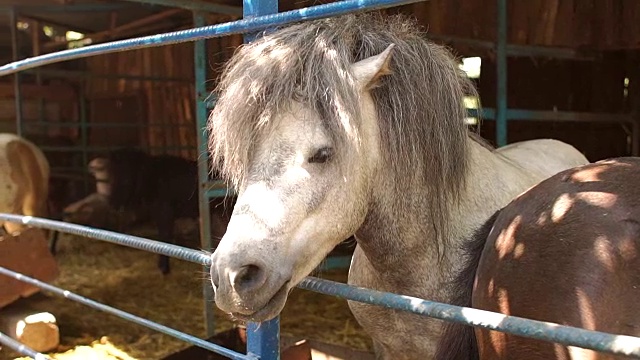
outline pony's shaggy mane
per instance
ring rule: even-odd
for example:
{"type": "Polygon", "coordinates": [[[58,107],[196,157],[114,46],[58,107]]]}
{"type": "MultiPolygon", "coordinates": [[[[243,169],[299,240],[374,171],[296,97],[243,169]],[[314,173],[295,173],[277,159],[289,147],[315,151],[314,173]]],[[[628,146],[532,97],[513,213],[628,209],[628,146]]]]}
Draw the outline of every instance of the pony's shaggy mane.
{"type": "Polygon", "coordinates": [[[216,90],[219,96],[209,122],[210,137],[209,146],[215,168],[219,168],[223,177],[239,189],[246,173],[253,147],[257,141],[270,133],[274,126],[273,116],[285,110],[292,100],[297,100],[317,111],[335,142],[338,153],[359,139],[350,130],[356,131],[360,122],[360,96],[349,67],[352,63],[380,53],[393,43],[390,65],[391,74],[382,77],[371,91],[378,114],[382,152],[387,167],[399,194],[413,182],[429,185],[431,208],[438,229],[443,229],[449,203],[457,198],[466,176],[468,139],[469,133],[464,122],[466,111],[463,104],[463,95],[476,95],[476,91],[457,64],[454,58],[446,49],[427,40],[414,22],[404,16],[384,16],[377,13],[363,13],[305,22],[278,29],[253,42],[240,47],[225,67],[216,90]]]}

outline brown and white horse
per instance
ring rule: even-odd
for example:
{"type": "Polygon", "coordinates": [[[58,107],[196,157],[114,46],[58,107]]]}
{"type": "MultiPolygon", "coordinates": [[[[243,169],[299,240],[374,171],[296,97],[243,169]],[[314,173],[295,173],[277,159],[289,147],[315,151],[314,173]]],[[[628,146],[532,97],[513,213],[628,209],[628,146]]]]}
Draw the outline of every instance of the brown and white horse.
{"type": "MultiPolygon", "coordinates": [[[[33,143],[17,135],[10,133],[0,133],[0,212],[22,215],[41,217],[48,217],[48,203],[50,166],[43,152],[33,143]]],[[[13,234],[24,230],[24,225],[11,222],[0,222],[0,226],[8,233],[13,234]]]]}
{"type": "MultiPolygon", "coordinates": [[[[570,169],[550,177],[522,194],[493,216],[465,245],[467,264],[454,281],[458,293],[452,302],[456,305],[471,307],[521,317],[620,335],[640,336],[640,202],[640,158],[616,158],[570,169]]],[[[603,359],[623,359],[589,350],[526,338],[480,328],[448,323],[440,341],[437,359],[447,360],[568,359],[596,360],[603,359]]]]}

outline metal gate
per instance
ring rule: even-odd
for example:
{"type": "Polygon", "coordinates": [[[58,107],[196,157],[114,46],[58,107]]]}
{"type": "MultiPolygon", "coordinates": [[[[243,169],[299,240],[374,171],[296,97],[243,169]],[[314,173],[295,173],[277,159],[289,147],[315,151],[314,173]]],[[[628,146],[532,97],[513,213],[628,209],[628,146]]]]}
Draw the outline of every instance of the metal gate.
{"type": "MultiPolygon", "coordinates": [[[[251,41],[257,32],[273,26],[281,26],[293,22],[323,18],[349,13],[381,9],[418,2],[423,0],[348,0],[279,13],[277,0],[244,0],[243,13],[244,19],[205,27],[202,3],[176,0],[136,0],[145,3],[187,8],[193,11],[195,28],[191,29],[76,48],[20,60],[0,67],[0,77],[52,63],[103,54],[190,41],[195,41],[195,63],[196,99],[199,161],[201,246],[206,249],[212,249],[209,224],[209,199],[226,195],[229,190],[208,178],[206,119],[208,108],[215,106],[215,99],[209,99],[205,86],[206,76],[205,68],[206,56],[205,39],[233,34],[245,34],[245,41],[251,41]]],[[[640,338],[610,334],[515,317],[492,312],[440,303],[357,287],[307,276],[298,286],[308,290],[374,305],[406,311],[443,320],[505,332],[526,337],[580,347],[613,354],[622,354],[640,358],[640,338]]],[[[233,359],[279,359],[279,318],[263,323],[250,323],[247,327],[247,354],[242,354],[154,322],[114,308],[1,267],[0,274],[28,283],[57,295],[112,314],[233,359]]],[[[0,219],[96,239],[182,259],[209,267],[210,256],[202,252],[138,237],[45,219],[0,213],[0,219]]],[[[494,113],[497,124],[498,146],[506,144],[506,125],[509,115],[506,103],[506,0],[497,0],[499,10],[497,54],[498,62],[498,103],[494,113]]],[[[0,333],[0,343],[35,359],[49,359],[44,356],[0,333]]],[[[213,309],[206,307],[207,334],[213,335],[213,309]]],[[[212,286],[205,281],[203,291],[205,299],[213,299],[212,286]]]]}

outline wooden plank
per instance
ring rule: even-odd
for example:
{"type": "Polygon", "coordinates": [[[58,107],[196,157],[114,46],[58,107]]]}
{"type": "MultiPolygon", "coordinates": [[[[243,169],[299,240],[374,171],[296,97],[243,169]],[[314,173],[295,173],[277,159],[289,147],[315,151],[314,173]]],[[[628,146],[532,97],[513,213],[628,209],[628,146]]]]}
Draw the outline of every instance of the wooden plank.
{"type": "MultiPolygon", "coordinates": [[[[50,282],[56,279],[59,273],[59,270],[55,259],[48,249],[48,242],[41,229],[31,228],[27,228],[16,236],[6,235],[0,239],[0,266],[1,266],[37,279],[44,282],[50,282]]],[[[0,308],[12,303],[22,297],[27,297],[39,292],[39,289],[33,286],[17,280],[0,275],[0,308]]]]}
{"type": "MultiPolygon", "coordinates": [[[[528,11],[529,6],[529,2],[517,1],[510,1],[508,4],[510,28],[509,41],[510,43],[521,44],[523,45],[528,43],[529,39],[529,15],[528,11]]],[[[495,38],[495,36],[491,38],[495,38]]]]}
{"type": "Polygon", "coordinates": [[[553,43],[554,35],[555,31],[556,19],[558,14],[559,6],[559,0],[549,0],[547,8],[545,14],[546,15],[545,22],[545,26],[544,26],[542,43],[551,46],[553,43]]]}
{"type": "MultiPolygon", "coordinates": [[[[140,30],[145,26],[151,24],[157,24],[162,20],[185,11],[182,9],[170,9],[163,12],[154,14],[140,19],[135,20],[129,23],[118,26],[112,29],[86,35],[87,38],[91,38],[93,43],[99,42],[122,35],[140,30]]],[[[62,46],[64,46],[69,43],[65,40],[59,41],[53,41],[43,45],[43,49],[47,51],[51,51],[62,46]]]]}
{"type": "Polygon", "coordinates": [[[591,46],[591,39],[593,16],[594,18],[593,9],[594,7],[593,0],[581,0],[575,2],[576,8],[575,13],[574,42],[574,47],[587,46],[591,46]]]}
{"type": "Polygon", "coordinates": [[[529,44],[536,45],[542,45],[542,38],[539,30],[542,26],[544,22],[543,19],[545,15],[544,13],[546,8],[545,0],[533,0],[527,2],[529,6],[529,10],[527,12],[529,16],[528,19],[529,44]]]}
{"type": "MultiPolygon", "coordinates": [[[[21,86],[21,94],[24,99],[41,98],[50,101],[74,101],[77,99],[77,95],[75,91],[71,86],[59,84],[45,85],[40,85],[24,83],[21,86]]],[[[14,98],[14,88],[12,83],[0,82],[0,98],[14,98]]]]}
{"type": "Polygon", "coordinates": [[[606,27],[606,19],[612,15],[609,12],[610,8],[606,5],[612,1],[596,1],[593,5],[593,13],[598,15],[592,15],[592,30],[590,40],[590,44],[593,46],[600,47],[607,43],[607,34],[611,32],[612,29],[606,27]]]}
{"type": "Polygon", "coordinates": [[[629,47],[636,48],[640,48],[640,21],[637,19],[640,18],[640,2],[638,1],[630,0],[625,3],[624,13],[627,14],[628,20],[628,28],[625,29],[625,32],[628,32],[630,36],[628,43],[627,43],[629,47]]]}
{"type": "Polygon", "coordinates": [[[558,14],[555,20],[554,33],[554,40],[553,42],[554,46],[569,47],[573,46],[573,38],[574,4],[574,0],[563,0],[559,2],[558,14]]]}
{"type": "Polygon", "coordinates": [[[600,47],[617,47],[622,44],[621,39],[622,29],[622,2],[618,0],[614,1],[608,1],[604,3],[607,8],[607,12],[608,16],[604,20],[604,27],[606,36],[603,43],[600,47]]]}
{"type": "Polygon", "coordinates": [[[38,352],[46,352],[54,349],[60,344],[60,337],[59,330],[55,316],[51,313],[39,311],[35,309],[27,307],[19,303],[17,303],[9,308],[4,309],[0,314],[0,331],[14,339],[38,352]]]}

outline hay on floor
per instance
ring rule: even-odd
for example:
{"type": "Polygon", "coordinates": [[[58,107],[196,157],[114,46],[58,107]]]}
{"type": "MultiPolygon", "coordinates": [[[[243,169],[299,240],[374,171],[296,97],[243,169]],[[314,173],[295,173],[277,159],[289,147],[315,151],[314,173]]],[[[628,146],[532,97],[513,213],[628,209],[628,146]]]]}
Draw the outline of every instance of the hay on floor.
{"type": "MultiPolygon", "coordinates": [[[[207,275],[201,266],[171,258],[172,273],[164,277],[156,267],[157,255],[125,247],[68,235],[61,235],[59,261],[61,273],[54,285],[77,293],[92,299],[201,338],[205,337],[202,290],[203,281],[207,281],[207,275]]],[[[158,359],[189,346],[184,342],[66,299],[40,294],[23,301],[37,309],[53,313],[57,318],[61,333],[61,346],[49,355],[54,359],[66,360],[89,359],[105,360],[110,359],[158,359]]],[[[282,335],[301,336],[306,338],[357,349],[371,349],[371,340],[352,317],[345,300],[298,289],[294,289],[281,317],[282,335]]],[[[230,329],[233,325],[228,316],[216,309],[216,332],[230,329]]],[[[346,270],[322,273],[318,276],[341,282],[346,282],[346,270]]],[[[0,360],[17,359],[20,355],[3,348],[0,352],[0,360]]]]}

